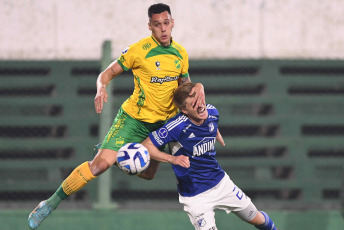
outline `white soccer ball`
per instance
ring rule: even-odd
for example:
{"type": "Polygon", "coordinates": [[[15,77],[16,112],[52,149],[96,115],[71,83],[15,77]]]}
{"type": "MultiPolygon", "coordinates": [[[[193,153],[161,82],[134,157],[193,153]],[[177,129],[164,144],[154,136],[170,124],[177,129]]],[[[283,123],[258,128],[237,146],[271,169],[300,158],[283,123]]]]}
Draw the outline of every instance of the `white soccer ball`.
{"type": "Polygon", "coordinates": [[[118,150],[117,157],[117,164],[120,169],[124,172],[130,175],[137,175],[143,172],[148,168],[150,161],[150,156],[147,149],[141,144],[139,143],[128,143],[124,145],[118,150]]]}

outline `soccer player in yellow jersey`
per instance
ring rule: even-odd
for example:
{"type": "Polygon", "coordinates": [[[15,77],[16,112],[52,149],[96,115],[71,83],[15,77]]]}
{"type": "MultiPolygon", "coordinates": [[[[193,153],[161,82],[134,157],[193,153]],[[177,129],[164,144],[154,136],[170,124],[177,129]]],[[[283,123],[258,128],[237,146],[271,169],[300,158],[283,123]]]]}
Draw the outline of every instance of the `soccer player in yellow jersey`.
{"type": "MultiPolygon", "coordinates": [[[[161,3],[149,6],[148,13],[149,19],[148,28],[152,31],[152,35],[128,47],[117,60],[112,63],[97,77],[97,93],[95,97],[95,109],[97,113],[101,113],[104,102],[107,102],[108,95],[106,88],[110,81],[125,70],[132,69],[134,77],[135,86],[133,94],[123,103],[116,117],[97,154],[93,160],[83,163],[75,168],[73,172],[65,179],[55,193],[48,199],[41,202],[29,216],[28,221],[30,229],[36,229],[65,198],[81,189],[91,180],[103,173],[116,162],[117,152],[122,145],[131,142],[141,142],[147,138],[148,134],[162,126],[166,120],[177,114],[178,108],[172,103],[173,92],[179,85],[190,81],[188,70],[189,65],[187,52],[183,47],[172,39],[171,34],[174,25],[169,6],[161,3]]],[[[190,94],[196,94],[193,104],[196,108],[205,104],[203,85],[198,82],[190,94]]],[[[158,168],[158,162],[152,160],[148,170],[138,176],[147,179],[152,179],[158,168]]]]}

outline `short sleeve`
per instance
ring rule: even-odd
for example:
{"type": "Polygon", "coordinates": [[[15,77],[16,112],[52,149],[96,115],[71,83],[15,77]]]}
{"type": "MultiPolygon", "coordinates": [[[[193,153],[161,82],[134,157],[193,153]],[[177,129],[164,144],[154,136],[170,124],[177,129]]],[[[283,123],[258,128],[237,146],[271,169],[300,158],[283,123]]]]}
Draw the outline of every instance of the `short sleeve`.
{"type": "Polygon", "coordinates": [[[130,46],[124,50],[121,55],[117,60],[117,63],[126,71],[127,71],[133,67],[136,57],[135,47],[134,46],[130,46]]]}
{"type": "Polygon", "coordinates": [[[189,62],[188,55],[185,51],[185,54],[182,61],[183,62],[182,66],[181,77],[184,78],[189,77],[188,68],[189,70],[189,62]]]}

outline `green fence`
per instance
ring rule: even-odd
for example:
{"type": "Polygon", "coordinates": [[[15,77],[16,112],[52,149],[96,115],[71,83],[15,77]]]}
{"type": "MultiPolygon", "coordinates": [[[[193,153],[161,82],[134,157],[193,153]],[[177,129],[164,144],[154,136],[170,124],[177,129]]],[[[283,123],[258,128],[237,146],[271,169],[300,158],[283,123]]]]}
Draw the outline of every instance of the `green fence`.
{"type": "Polygon", "coordinates": [[[2,176],[0,180],[0,187],[1,201],[8,201],[40,199],[55,190],[65,176],[76,166],[77,162],[84,161],[91,158],[93,145],[98,142],[97,129],[99,119],[95,113],[92,99],[84,94],[83,87],[95,84],[95,79],[99,72],[99,61],[1,61],[0,66],[0,134],[0,171],[2,176]]]}
{"type": "Polygon", "coordinates": [[[195,74],[190,70],[194,80],[203,82],[209,92],[207,101],[218,107],[221,116],[220,129],[226,138],[227,148],[218,147],[220,162],[242,189],[258,200],[268,200],[279,203],[292,208],[303,206],[310,207],[317,207],[325,205],[337,205],[340,197],[340,189],[343,176],[344,156],[344,74],[343,61],[336,61],[268,60],[242,61],[230,60],[213,62],[208,72],[202,71],[207,62],[203,61],[192,63],[192,68],[198,68],[195,74]],[[202,73],[202,77],[196,74],[202,73]]]}
{"type": "MultiPolygon", "coordinates": [[[[256,203],[265,207],[290,209],[303,208],[340,208],[341,182],[343,177],[344,149],[344,61],[302,60],[190,60],[190,75],[193,82],[201,82],[205,85],[206,101],[217,107],[220,113],[220,129],[226,142],[226,147],[217,145],[219,162],[232,178],[256,203]]],[[[95,81],[103,65],[97,60],[81,61],[0,61],[0,172],[2,176],[0,180],[0,202],[38,201],[46,198],[54,192],[64,178],[80,163],[93,158],[92,148],[99,140],[99,117],[94,110],[93,100],[96,92],[95,81]]],[[[111,200],[122,205],[144,201],[143,205],[154,205],[151,201],[167,201],[178,202],[174,175],[169,165],[163,163],[155,180],[147,181],[125,175],[116,168],[111,171],[109,179],[111,183],[108,193],[111,200]]],[[[133,78],[130,72],[123,74],[113,80],[112,104],[115,108],[114,115],[122,102],[130,95],[133,89],[133,78]]],[[[97,179],[70,199],[88,202],[97,202],[97,179]]]]}
{"type": "MultiPolygon", "coordinates": [[[[220,113],[220,129],[226,141],[226,147],[217,145],[218,155],[217,159],[223,167],[237,184],[258,203],[264,203],[261,205],[283,208],[313,208],[332,207],[339,208],[341,182],[343,177],[344,157],[344,76],[343,61],[265,60],[224,60],[208,61],[190,61],[190,73],[192,81],[201,82],[205,85],[206,101],[216,106],[220,113]]],[[[112,188],[114,199],[123,195],[134,196],[143,193],[156,199],[164,199],[168,196],[172,197],[175,186],[173,174],[169,166],[163,164],[155,180],[148,182],[135,178],[127,178],[116,171],[113,174],[114,181],[112,188]]],[[[120,88],[131,87],[126,78],[117,78],[114,83],[120,88]]]]}

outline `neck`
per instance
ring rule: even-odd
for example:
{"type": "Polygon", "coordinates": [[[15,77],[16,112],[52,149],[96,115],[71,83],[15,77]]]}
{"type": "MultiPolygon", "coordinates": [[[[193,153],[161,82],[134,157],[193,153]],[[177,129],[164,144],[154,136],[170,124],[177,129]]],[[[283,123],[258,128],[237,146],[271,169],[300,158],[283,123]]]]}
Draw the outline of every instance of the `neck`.
{"type": "Polygon", "coordinates": [[[162,44],[158,39],[153,36],[153,34],[151,35],[154,39],[154,40],[162,46],[166,47],[170,45],[171,45],[172,41],[172,37],[169,42],[165,44],[162,44]]]}
{"type": "Polygon", "coordinates": [[[201,125],[206,121],[203,119],[194,119],[190,117],[188,118],[192,121],[191,122],[197,125],[201,125]]]}

